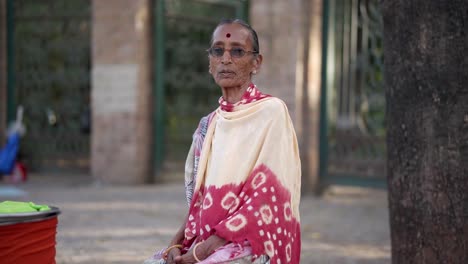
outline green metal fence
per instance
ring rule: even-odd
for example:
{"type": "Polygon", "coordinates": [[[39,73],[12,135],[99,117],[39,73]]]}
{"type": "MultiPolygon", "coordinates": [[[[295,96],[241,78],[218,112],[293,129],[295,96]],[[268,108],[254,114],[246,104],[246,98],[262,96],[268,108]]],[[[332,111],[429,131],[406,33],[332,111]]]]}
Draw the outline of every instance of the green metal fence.
{"type": "Polygon", "coordinates": [[[321,123],[321,180],[326,184],[336,183],[341,184],[385,186],[386,166],[385,151],[385,100],[383,86],[383,54],[382,39],[383,25],[378,0],[330,0],[324,2],[324,47],[322,99],[321,123]]]}
{"type": "Polygon", "coordinates": [[[222,18],[240,18],[245,20],[247,16],[247,1],[241,0],[214,1],[200,0],[156,0],[155,5],[155,67],[155,118],[154,122],[155,140],[154,147],[156,170],[181,170],[192,140],[192,135],[202,117],[208,114],[216,108],[218,99],[221,95],[220,88],[216,86],[208,72],[208,57],[206,53],[213,29],[222,18]]]}
{"type": "Polygon", "coordinates": [[[45,1],[27,0],[7,0],[8,30],[8,116],[10,120],[14,118],[17,105],[21,105],[25,108],[24,121],[28,131],[22,141],[21,152],[29,168],[35,170],[45,168],[49,169],[60,168],[87,169],[89,165],[89,153],[90,149],[89,128],[90,114],[89,110],[90,82],[90,39],[91,5],[90,0],[49,0],[45,1]]]}

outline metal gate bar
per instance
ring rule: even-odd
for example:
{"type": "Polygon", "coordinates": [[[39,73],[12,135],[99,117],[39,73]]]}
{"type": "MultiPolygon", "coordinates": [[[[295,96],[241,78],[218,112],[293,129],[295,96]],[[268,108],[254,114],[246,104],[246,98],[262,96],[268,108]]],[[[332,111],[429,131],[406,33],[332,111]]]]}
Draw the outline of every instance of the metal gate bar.
{"type": "Polygon", "coordinates": [[[385,105],[382,72],[383,63],[382,36],[382,19],[379,9],[379,4],[377,0],[332,0],[324,1],[323,32],[323,64],[322,68],[320,150],[321,155],[320,170],[320,179],[323,184],[347,184],[381,187],[385,186],[385,120],[384,115],[385,105]]]}
{"type": "Polygon", "coordinates": [[[191,136],[198,124],[200,118],[216,108],[220,93],[207,71],[208,64],[206,50],[209,44],[211,31],[222,18],[246,18],[248,1],[242,0],[155,0],[154,5],[155,23],[154,42],[155,60],[154,100],[155,104],[154,121],[155,140],[153,145],[155,170],[156,174],[164,170],[181,169],[191,142],[191,136]],[[197,96],[197,93],[203,93],[204,97],[197,96]],[[185,56],[181,53],[189,51],[185,56]],[[186,61],[192,59],[192,64],[186,61]]]}
{"type": "Polygon", "coordinates": [[[82,123],[89,110],[90,100],[90,29],[91,26],[90,0],[70,0],[66,1],[56,0],[41,1],[27,0],[8,0],[8,101],[8,117],[10,121],[15,118],[17,104],[25,108],[24,122],[28,131],[22,141],[21,152],[25,162],[31,170],[51,169],[80,170],[88,170],[90,144],[89,133],[82,123]]]}

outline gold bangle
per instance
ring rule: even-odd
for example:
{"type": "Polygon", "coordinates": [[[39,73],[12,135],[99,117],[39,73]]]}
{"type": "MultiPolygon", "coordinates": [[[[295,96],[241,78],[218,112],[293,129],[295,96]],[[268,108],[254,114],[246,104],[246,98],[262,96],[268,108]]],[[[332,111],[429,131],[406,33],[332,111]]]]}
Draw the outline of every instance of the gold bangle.
{"type": "Polygon", "coordinates": [[[176,244],[174,245],[173,245],[169,247],[164,251],[163,257],[166,261],[167,257],[167,256],[171,249],[172,250],[173,248],[177,248],[181,249],[184,247],[180,244],[176,244]]]}
{"type": "Polygon", "coordinates": [[[192,254],[194,258],[197,262],[197,263],[202,261],[197,257],[196,252],[197,247],[203,242],[198,242],[200,243],[197,243],[194,247],[192,251],[192,254]]]}

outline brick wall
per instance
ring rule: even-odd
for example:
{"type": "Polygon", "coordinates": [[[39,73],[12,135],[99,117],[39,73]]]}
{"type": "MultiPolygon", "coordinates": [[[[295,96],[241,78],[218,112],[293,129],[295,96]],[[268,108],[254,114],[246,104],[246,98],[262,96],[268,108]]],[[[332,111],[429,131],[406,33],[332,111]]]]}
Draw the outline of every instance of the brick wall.
{"type": "Polygon", "coordinates": [[[255,77],[255,81],[262,90],[284,100],[287,105],[297,133],[303,167],[303,189],[312,190],[317,187],[319,156],[319,125],[321,54],[322,0],[256,0],[251,2],[250,22],[259,35],[260,49],[264,57],[262,67],[259,74],[255,77]]]}
{"type": "Polygon", "coordinates": [[[92,108],[93,112],[92,151],[92,172],[94,177],[101,182],[113,184],[136,184],[148,182],[151,178],[150,158],[151,154],[151,74],[151,41],[150,22],[151,0],[93,0],[92,61],[92,108]]]}
{"type": "Polygon", "coordinates": [[[6,119],[7,102],[6,97],[6,84],[7,86],[6,79],[7,75],[6,56],[6,29],[7,31],[6,23],[6,0],[0,0],[0,148],[3,144],[3,140],[5,135],[6,119]]]}

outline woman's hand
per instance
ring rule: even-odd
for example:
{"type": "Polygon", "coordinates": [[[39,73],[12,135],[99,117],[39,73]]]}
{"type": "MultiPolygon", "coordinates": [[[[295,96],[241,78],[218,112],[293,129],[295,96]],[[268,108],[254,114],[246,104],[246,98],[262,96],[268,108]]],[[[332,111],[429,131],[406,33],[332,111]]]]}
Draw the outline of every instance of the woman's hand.
{"type": "MultiPolygon", "coordinates": [[[[186,219],[182,224],[172,240],[169,244],[170,246],[173,245],[179,244],[180,245],[184,239],[184,233],[186,222],[188,217],[188,213],[185,218],[186,219]]],[[[181,255],[181,251],[180,249],[176,247],[177,248],[173,248],[168,252],[167,253],[167,259],[166,257],[167,264],[173,264],[177,263],[174,260],[176,257],[181,255]]]]}
{"type": "Polygon", "coordinates": [[[181,256],[181,252],[179,248],[174,248],[170,250],[167,255],[167,259],[166,260],[167,264],[176,264],[177,262],[175,260],[176,258],[181,256]]]}
{"type": "MultiPolygon", "coordinates": [[[[173,263],[178,264],[191,264],[199,262],[193,257],[192,249],[185,254],[181,256],[180,255],[176,257],[173,263]]],[[[196,256],[200,258],[200,260],[203,260],[198,255],[196,256]]],[[[169,261],[168,264],[170,263],[169,261]]],[[[197,251],[198,253],[198,250],[197,251]]]]}
{"type": "MultiPolygon", "coordinates": [[[[199,262],[195,259],[193,250],[195,249],[193,248],[185,254],[180,256],[176,257],[174,263],[179,264],[189,264],[195,263],[199,262]]],[[[196,248],[196,255],[199,260],[203,260],[209,256],[209,252],[207,252],[207,246],[206,242],[200,242],[196,248]]]]}
{"type": "MultiPolygon", "coordinates": [[[[203,260],[210,256],[216,249],[226,244],[226,240],[217,236],[218,235],[211,235],[206,241],[199,243],[196,247],[196,251],[195,253],[197,257],[199,260],[203,260]]],[[[181,256],[175,258],[175,263],[178,264],[188,264],[197,263],[197,261],[194,257],[194,253],[193,251],[195,248],[194,246],[192,249],[185,254],[181,256]]]]}

